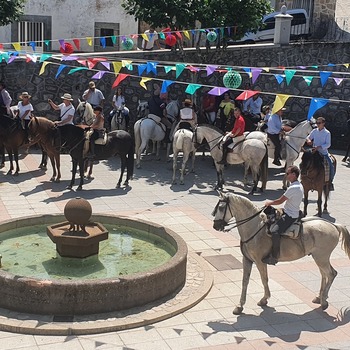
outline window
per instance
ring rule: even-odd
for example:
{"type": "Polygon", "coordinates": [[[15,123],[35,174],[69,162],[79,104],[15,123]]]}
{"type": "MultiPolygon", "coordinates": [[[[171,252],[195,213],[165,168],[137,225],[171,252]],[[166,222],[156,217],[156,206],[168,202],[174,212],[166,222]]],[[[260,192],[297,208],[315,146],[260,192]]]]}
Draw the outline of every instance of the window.
{"type": "Polygon", "coordinates": [[[95,31],[94,50],[97,51],[102,51],[119,50],[120,40],[118,36],[120,35],[120,27],[119,23],[97,22],[95,22],[95,31]],[[101,43],[100,39],[101,37],[105,37],[106,41],[106,47],[104,48],[101,43]],[[116,44],[113,44],[112,37],[112,36],[116,36],[117,42],[116,40],[116,44]]]}
{"type": "Polygon", "coordinates": [[[259,30],[270,30],[275,28],[275,18],[274,17],[266,19],[262,26],[263,27],[259,30]]]}

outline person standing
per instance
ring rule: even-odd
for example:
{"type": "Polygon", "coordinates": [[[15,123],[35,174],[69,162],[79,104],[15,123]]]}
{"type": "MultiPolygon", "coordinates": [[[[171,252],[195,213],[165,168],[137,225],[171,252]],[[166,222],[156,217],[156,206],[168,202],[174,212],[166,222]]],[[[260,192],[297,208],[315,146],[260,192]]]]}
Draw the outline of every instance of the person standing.
{"type": "Polygon", "coordinates": [[[92,80],[89,83],[89,89],[85,90],[82,97],[84,101],[89,102],[93,108],[97,106],[101,106],[103,109],[103,105],[105,101],[105,98],[101,90],[97,89],[95,84],[92,80]]]}
{"type": "Polygon", "coordinates": [[[274,114],[269,117],[267,124],[268,125],[267,132],[269,139],[271,140],[275,147],[274,154],[274,159],[273,164],[280,166],[281,164],[280,160],[281,158],[281,147],[280,134],[283,130],[282,123],[282,115],[286,108],[281,108],[274,114]]]}
{"type": "Polygon", "coordinates": [[[242,115],[241,114],[241,110],[237,107],[235,108],[234,109],[234,113],[235,121],[234,126],[231,132],[226,135],[226,139],[222,145],[223,149],[223,155],[221,160],[216,163],[220,164],[227,164],[227,161],[228,147],[230,144],[235,143],[240,140],[244,138],[245,125],[245,121],[242,115]]]}
{"type": "Polygon", "coordinates": [[[279,205],[285,202],[281,218],[276,222],[271,225],[270,230],[272,241],[272,250],[270,254],[262,259],[262,262],[272,265],[275,265],[278,261],[280,253],[280,245],[281,233],[285,232],[299,217],[300,206],[303,198],[303,186],[298,180],[300,172],[299,168],[296,166],[289,166],[286,171],[287,180],[290,181],[290,185],[282,196],[275,200],[265,202],[265,206],[268,207],[275,205],[279,205]]]}
{"type": "Polygon", "coordinates": [[[11,106],[12,99],[9,93],[6,89],[6,86],[4,82],[0,82],[0,112],[2,115],[6,115],[10,116],[11,114],[10,106],[11,106]]]}
{"type": "Polygon", "coordinates": [[[154,45],[156,45],[158,49],[161,49],[159,42],[159,39],[158,34],[155,30],[153,26],[152,25],[149,29],[144,32],[144,36],[147,36],[148,40],[143,39],[142,44],[142,49],[146,51],[149,51],[154,49],[154,45]]]}
{"type": "Polygon", "coordinates": [[[313,145],[313,152],[318,151],[324,158],[328,162],[330,171],[330,177],[329,181],[330,181],[329,187],[330,191],[334,191],[333,178],[334,180],[335,171],[334,166],[329,154],[328,150],[331,145],[331,134],[329,130],[325,128],[325,118],[319,116],[316,121],[317,128],[312,130],[309,136],[306,141],[308,145],[313,145]]]}
{"type": "Polygon", "coordinates": [[[55,110],[59,110],[60,112],[60,119],[61,120],[53,122],[58,126],[60,126],[68,124],[74,124],[73,122],[73,118],[75,113],[75,109],[71,102],[73,99],[71,95],[72,94],[66,93],[60,98],[64,101],[59,105],[55,104],[50,98],[48,101],[51,107],[55,110]]]}
{"type": "Polygon", "coordinates": [[[22,92],[22,93],[19,97],[22,101],[18,102],[17,108],[18,112],[17,116],[21,122],[22,126],[25,131],[26,135],[26,143],[28,143],[28,125],[30,121],[30,116],[32,111],[34,110],[32,105],[30,102],[31,94],[30,96],[28,92],[22,92]]]}

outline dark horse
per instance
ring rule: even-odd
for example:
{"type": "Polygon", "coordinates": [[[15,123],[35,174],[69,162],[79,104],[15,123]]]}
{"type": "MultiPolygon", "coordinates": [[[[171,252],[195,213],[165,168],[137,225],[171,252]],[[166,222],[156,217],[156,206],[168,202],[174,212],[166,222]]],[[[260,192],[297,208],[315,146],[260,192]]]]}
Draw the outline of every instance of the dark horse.
{"type": "MultiPolygon", "coordinates": [[[[53,153],[59,154],[61,147],[68,151],[72,159],[72,176],[71,181],[67,188],[71,190],[74,184],[78,165],[79,165],[80,181],[77,190],[81,190],[83,185],[84,177],[84,163],[86,159],[84,156],[84,146],[86,139],[84,129],[73,125],[64,125],[56,128],[52,131],[52,123],[45,118],[34,117],[29,124],[30,132],[37,137],[41,137],[40,141],[46,149],[50,148],[53,153]],[[49,132],[52,136],[51,140],[44,137],[49,132]]],[[[119,155],[121,159],[121,174],[116,187],[120,188],[125,168],[127,169],[127,177],[123,185],[127,186],[133,174],[134,162],[134,145],[133,140],[129,133],[123,130],[117,130],[107,134],[107,141],[105,145],[95,145],[95,150],[96,160],[104,160],[114,156],[119,155]]]]}
{"type": "MultiPolygon", "coordinates": [[[[302,157],[302,161],[300,165],[301,173],[301,182],[304,188],[304,216],[308,215],[307,214],[308,196],[309,190],[314,191],[314,190],[318,192],[318,198],[317,202],[318,210],[318,216],[321,217],[322,215],[322,193],[324,193],[325,201],[323,211],[323,213],[327,213],[327,202],[329,198],[329,194],[330,190],[329,185],[329,181],[325,182],[325,175],[324,160],[322,155],[318,152],[305,151],[302,157]]],[[[334,162],[334,169],[336,169],[336,163],[335,158],[331,156],[334,162]]]]}
{"type": "Polygon", "coordinates": [[[19,149],[25,142],[26,138],[26,134],[20,124],[17,120],[12,118],[5,115],[0,115],[0,140],[1,144],[0,150],[3,155],[3,163],[4,161],[4,147],[8,153],[10,164],[10,168],[7,174],[11,174],[14,169],[13,162],[13,157],[16,164],[16,170],[14,174],[17,176],[20,170],[19,166],[18,157],[18,153],[19,149]]]}

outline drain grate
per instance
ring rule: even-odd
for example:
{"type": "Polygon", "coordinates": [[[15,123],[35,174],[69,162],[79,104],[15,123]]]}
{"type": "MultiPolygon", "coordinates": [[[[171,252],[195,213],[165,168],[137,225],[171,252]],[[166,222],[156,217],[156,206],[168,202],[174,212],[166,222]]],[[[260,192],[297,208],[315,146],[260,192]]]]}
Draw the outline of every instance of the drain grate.
{"type": "Polygon", "coordinates": [[[242,263],[235,258],[230,254],[227,254],[223,255],[205,256],[201,256],[206,260],[219,271],[237,269],[242,269],[243,267],[242,263]]]}
{"type": "Polygon", "coordinates": [[[56,322],[73,322],[74,320],[74,316],[72,315],[54,315],[53,317],[53,321],[56,322]]]}

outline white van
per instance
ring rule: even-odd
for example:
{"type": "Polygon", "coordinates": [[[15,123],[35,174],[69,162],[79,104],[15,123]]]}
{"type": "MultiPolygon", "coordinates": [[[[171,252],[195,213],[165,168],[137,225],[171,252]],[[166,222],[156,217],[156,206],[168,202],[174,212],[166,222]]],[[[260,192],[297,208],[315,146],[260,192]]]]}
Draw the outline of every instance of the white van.
{"type": "MultiPolygon", "coordinates": [[[[274,37],[275,27],[275,16],[281,13],[279,12],[273,12],[263,17],[263,25],[258,29],[256,33],[250,32],[246,33],[243,38],[234,42],[230,41],[229,44],[243,44],[249,44],[261,41],[273,41],[274,37]]],[[[310,28],[309,17],[307,13],[304,9],[292,9],[285,12],[293,17],[291,24],[291,39],[294,39],[302,37],[307,37],[310,33],[310,28]]]]}

